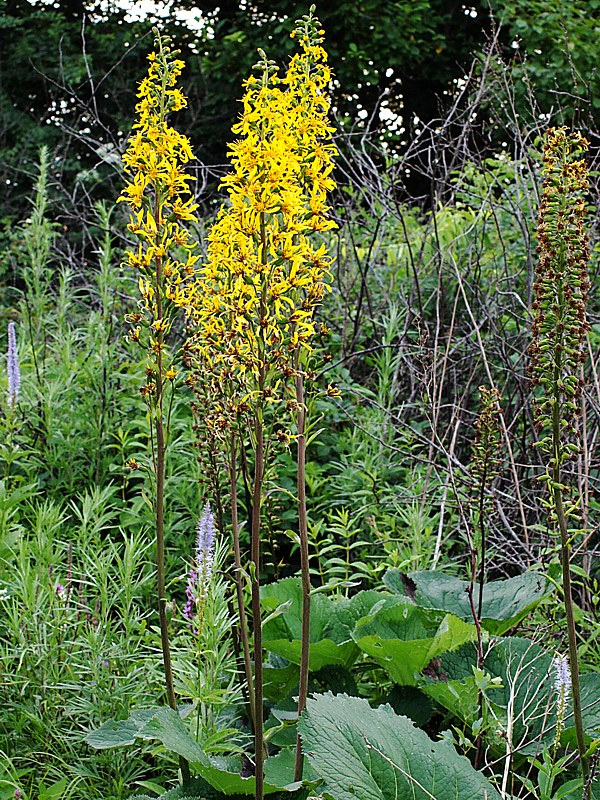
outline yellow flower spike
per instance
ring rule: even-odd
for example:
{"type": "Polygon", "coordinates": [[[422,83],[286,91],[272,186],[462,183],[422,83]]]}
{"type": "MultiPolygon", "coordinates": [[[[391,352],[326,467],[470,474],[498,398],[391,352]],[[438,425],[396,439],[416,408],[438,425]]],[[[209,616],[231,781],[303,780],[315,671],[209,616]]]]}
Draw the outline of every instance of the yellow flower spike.
{"type": "MultiPolygon", "coordinates": [[[[173,307],[188,301],[182,284],[194,277],[197,257],[192,254],[196,244],[177,221],[195,221],[197,207],[188,185],[193,178],[183,172],[183,166],[194,157],[188,139],[169,125],[168,114],[184,108],[188,103],[177,82],[185,63],[175,56],[167,41],[157,34],[156,50],[148,55],[148,73],[139,84],[136,109],[138,116],[122,160],[129,180],[117,202],[126,202],[132,211],[127,229],[138,239],[137,247],[126,252],[126,264],[142,271],[139,283],[141,306],[149,322],[143,343],[158,373],[162,372],[165,337],[170,329],[173,307]],[[185,254],[183,265],[178,259],[182,248],[185,254]]],[[[141,328],[135,328],[130,338],[142,343],[141,328]]],[[[146,391],[144,395],[150,398],[151,393],[146,391]]]]}
{"type": "Polygon", "coordinates": [[[192,348],[201,368],[216,377],[227,374],[227,387],[222,389],[246,397],[250,408],[262,399],[270,404],[288,397],[298,371],[293,366],[294,358],[305,364],[316,332],[312,317],[327,288],[332,260],[322,242],[311,244],[314,232],[328,231],[336,226],[328,216],[327,194],[333,189],[333,159],[337,151],[331,139],[333,130],[328,120],[329,103],[326,92],[331,77],[318,23],[299,26],[295,32],[299,52],[292,57],[286,75],[280,75],[262,53],[258,73],[245,81],[240,117],[231,129],[236,139],[228,147],[231,170],[221,183],[229,196],[209,233],[207,262],[198,268],[196,280],[184,287],[188,313],[196,325],[192,348]],[[257,392],[260,380],[267,394],[257,392]]]}

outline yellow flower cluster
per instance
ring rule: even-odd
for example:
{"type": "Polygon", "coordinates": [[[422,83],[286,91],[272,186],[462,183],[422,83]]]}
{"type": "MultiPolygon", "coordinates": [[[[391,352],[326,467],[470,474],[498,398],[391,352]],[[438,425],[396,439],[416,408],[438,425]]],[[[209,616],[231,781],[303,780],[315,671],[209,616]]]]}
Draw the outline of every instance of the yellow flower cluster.
{"type": "MultiPolygon", "coordinates": [[[[157,35],[155,51],[148,56],[149,70],[139,87],[136,109],[138,117],[123,160],[131,179],[117,202],[127,202],[131,210],[128,228],[138,239],[137,247],[127,252],[127,264],[139,271],[140,313],[128,315],[132,326],[130,339],[140,342],[143,325],[148,329],[148,349],[155,357],[163,347],[165,337],[170,327],[174,310],[182,303],[186,281],[195,275],[195,264],[199,257],[192,252],[196,244],[180,223],[196,219],[195,214],[197,207],[188,187],[191,177],[183,172],[182,166],[193,158],[189,140],[170,126],[167,121],[169,113],[186,107],[186,99],[176,85],[184,64],[169,47],[166,40],[157,35]]],[[[164,377],[172,380],[176,373],[172,367],[164,377]]],[[[149,394],[153,387],[150,383],[145,387],[149,394]]]]}
{"type": "Polygon", "coordinates": [[[331,260],[324,243],[314,247],[309,237],[336,227],[328,217],[327,193],[334,188],[332,159],[336,152],[328,119],[329,103],[325,92],[331,76],[316,19],[307,16],[295,32],[301,51],[292,58],[284,78],[262,52],[257,75],[246,80],[241,119],[232,129],[239,138],[229,147],[233,170],[223,181],[230,195],[209,235],[208,258],[188,296],[188,309],[198,325],[195,343],[201,362],[224,379],[233,379],[256,399],[257,392],[267,402],[285,399],[287,385],[311,350],[311,341],[316,332],[312,314],[327,289],[331,260]]]}

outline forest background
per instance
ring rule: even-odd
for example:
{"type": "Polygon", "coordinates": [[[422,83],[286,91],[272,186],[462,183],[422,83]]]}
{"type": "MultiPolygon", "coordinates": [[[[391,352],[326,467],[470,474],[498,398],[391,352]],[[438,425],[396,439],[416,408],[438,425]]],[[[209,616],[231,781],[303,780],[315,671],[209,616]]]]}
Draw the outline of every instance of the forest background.
{"type": "MultiPolygon", "coordinates": [[[[322,342],[323,358],[309,408],[312,421],[307,480],[313,584],[351,593],[380,585],[386,570],[436,570],[467,579],[473,451],[482,385],[499,389],[502,412],[502,453],[487,519],[488,579],[512,578],[535,566],[558,581],[559,551],[547,528],[535,431],[527,373],[543,134],[549,126],[567,125],[590,140],[590,279],[597,282],[598,0],[499,0],[466,4],[447,0],[324,2],[317,7],[335,79],[331,88],[338,157],[332,203],[338,230],[326,236],[334,261],[332,288],[318,314],[330,332],[322,342]]],[[[152,594],[152,504],[144,490],[143,471],[129,468],[148,448],[143,357],[125,339],[124,315],[136,306],[137,279],[121,264],[128,241],[125,213],[115,203],[124,183],[122,160],[155,23],[173,38],[187,64],[183,79],[189,107],[178,114],[177,128],[191,138],[196,158],[191,164],[201,240],[215,217],[243,80],[250,74],[258,46],[283,65],[294,48],[289,29],[307,9],[295,2],[174,3],[138,18],[132,10],[103,3],[0,1],[0,342],[15,321],[21,361],[21,399],[15,411],[5,402],[0,423],[0,601],[3,607],[0,696],[0,798],[126,798],[137,787],[156,794],[168,784],[154,746],[140,747],[135,757],[92,752],[82,733],[156,699],[161,685],[152,594]]],[[[600,671],[598,542],[600,400],[598,295],[592,289],[581,417],[582,450],[573,468],[587,530],[575,547],[580,655],[587,671],[600,671]]],[[[167,483],[167,562],[174,617],[185,602],[185,582],[197,520],[207,497],[207,456],[195,442],[189,399],[183,392],[174,397],[167,483]]],[[[265,582],[295,575],[299,557],[294,531],[294,458],[284,449],[276,456],[266,510],[265,582]]],[[[390,703],[423,725],[443,728],[438,705],[397,692],[386,677],[366,669],[358,677],[338,676],[340,689],[390,703]]],[[[524,623],[525,634],[563,652],[566,640],[562,607],[548,595],[524,623]]],[[[220,685],[206,702],[227,707],[233,689],[220,685]]],[[[179,692],[198,690],[185,685],[189,662],[176,662],[179,692]]]]}

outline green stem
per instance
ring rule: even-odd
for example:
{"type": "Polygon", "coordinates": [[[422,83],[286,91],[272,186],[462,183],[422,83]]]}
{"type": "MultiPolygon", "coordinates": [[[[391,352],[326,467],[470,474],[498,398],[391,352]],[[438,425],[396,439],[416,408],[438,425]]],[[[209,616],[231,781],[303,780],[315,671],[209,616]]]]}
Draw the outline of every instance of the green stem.
{"type": "Polygon", "coordinates": [[[568,638],[569,660],[573,701],[573,712],[577,744],[580,757],[581,767],[584,783],[587,779],[589,772],[589,763],[586,753],[587,749],[585,739],[582,715],[579,666],[570,569],[570,551],[567,518],[564,509],[560,469],[560,402],[558,386],[555,379],[554,386],[554,399],[552,411],[553,461],[553,483],[552,490],[555,510],[559,526],[561,541],[561,560],[563,589],[568,638]]]}
{"type": "MultiPolygon", "coordinates": [[[[469,532],[468,534],[471,563],[471,572],[469,585],[467,590],[471,611],[476,629],[477,639],[477,660],[478,668],[482,671],[484,664],[483,641],[483,637],[480,618],[475,606],[474,593],[474,589],[477,571],[477,554],[474,543],[469,532]]],[[[475,768],[479,769],[482,752],[482,731],[480,727],[476,740],[475,768]]],[[[481,689],[478,690],[478,720],[483,720],[483,693],[481,689]]]]}
{"type": "Polygon", "coordinates": [[[251,526],[251,557],[253,569],[251,585],[251,594],[254,637],[254,723],[255,745],[255,777],[256,781],[255,796],[256,800],[264,800],[264,767],[263,706],[262,628],[260,598],[260,526],[262,491],[264,468],[264,436],[262,416],[262,408],[258,406],[255,418],[255,463],[251,526]]]}
{"type": "Polygon", "coordinates": [[[480,570],[477,615],[480,620],[482,615],[483,596],[483,592],[485,576],[486,536],[485,531],[485,516],[484,512],[485,504],[485,490],[487,479],[487,457],[480,483],[479,502],[479,512],[478,519],[480,534],[480,570]]]}
{"type": "MultiPolygon", "coordinates": [[[[155,459],[156,501],[155,527],[156,531],[156,557],[158,604],[162,655],[168,705],[177,712],[177,704],[175,695],[168,628],[165,565],[164,506],[165,471],[166,449],[163,412],[163,367],[162,348],[164,341],[164,335],[161,325],[157,332],[157,366],[155,398],[155,425],[156,447],[155,459]]],[[[162,258],[156,258],[156,302],[157,320],[162,322],[163,317],[162,298],[162,258]]],[[[189,782],[190,774],[188,761],[180,755],[179,762],[183,784],[189,782]]],[[[155,212],[158,227],[159,213],[157,201],[155,212]]]]}
{"type": "Polygon", "coordinates": [[[232,434],[230,446],[230,463],[229,472],[231,509],[234,555],[236,596],[244,665],[244,669],[248,692],[248,699],[249,713],[253,730],[256,729],[253,679],[247,620],[244,599],[239,528],[237,492],[236,443],[234,434],[232,434]]]}
{"type": "MultiPolygon", "coordinates": [[[[267,289],[265,276],[263,272],[259,312],[258,345],[258,397],[254,423],[255,449],[254,481],[252,503],[251,530],[251,558],[253,569],[251,584],[251,595],[254,639],[254,674],[255,758],[255,800],[264,800],[264,761],[266,756],[263,726],[263,674],[262,629],[260,593],[261,545],[260,536],[265,454],[264,443],[264,393],[266,381],[266,354],[265,329],[262,324],[266,314],[266,299],[267,289]]],[[[260,212],[260,235],[262,264],[266,267],[267,262],[267,243],[265,213],[260,212]]]]}
{"type": "MultiPolygon", "coordinates": [[[[297,474],[298,518],[300,550],[302,592],[302,619],[301,652],[299,683],[298,720],[305,709],[308,691],[310,635],[311,588],[310,577],[308,535],[306,496],[306,438],[305,434],[306,412],[303,378],[299,368],[299,358],[296,354],[296,376],[295,381],[296,401],[298,409],[297,438],[297,474]]],[[[300,735],[297,732],[296,743],[296,754],[294,780],[298,781],[302,779],[303,769],[303,759],[300,735]]]]}

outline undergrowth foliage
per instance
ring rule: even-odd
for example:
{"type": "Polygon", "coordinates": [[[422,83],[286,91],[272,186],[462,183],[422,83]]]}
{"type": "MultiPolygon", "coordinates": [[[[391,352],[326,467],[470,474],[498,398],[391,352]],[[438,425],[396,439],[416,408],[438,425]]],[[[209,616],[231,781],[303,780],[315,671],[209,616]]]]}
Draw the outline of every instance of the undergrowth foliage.
{"type": "MultiPolygon", "coordinates": [[[[67,257],[68,239],[51,217],[58,202],[51,157],[42,149],[32,214],[9,239],[17,279],[0,322],[6,332],[6,368],[0,395],[0,800],[265,797],[398,800],[402,796],[446,800],[592,800],[598,796],[597,755],[600,738],[600,640],[595,518],[598,510],[598,308],[590,282],[598,262],[589,199],[594,187],[584,135],[553,127],[537,140],[542,158],[515,126],[520,155],[458,162],[455,148],[446,174],[446,138],[457,117],[422,135],[403,162],[363,134],[360,144],[336,130],[328,92],[332,81],[323,32],[313,7],[292,29],[294,53],[283,68],[263,53],[246,81],[217,213],[202,213],[193,178],[199,167],[189,140],[174,127],[186,106],[181,53],[159,32],[137,95],[136,118],[123,158],[128,222],[100,205],[90,211],[87,273],[67,257]],[[422,168],[435,163],[430,205],[400,200],[405,170],[422,168]],[[538,211],[533,189],[541,176],[537,255],[530,244],[538,211]],[[121,226],[131,244],[117,252],[121,226]]],[[[477,103],[490,103],[499,65],[488,63],[477,86],[477,103]]],[[[471,125],[476,109],[467,96],[454,108],[471,125]]]]}

